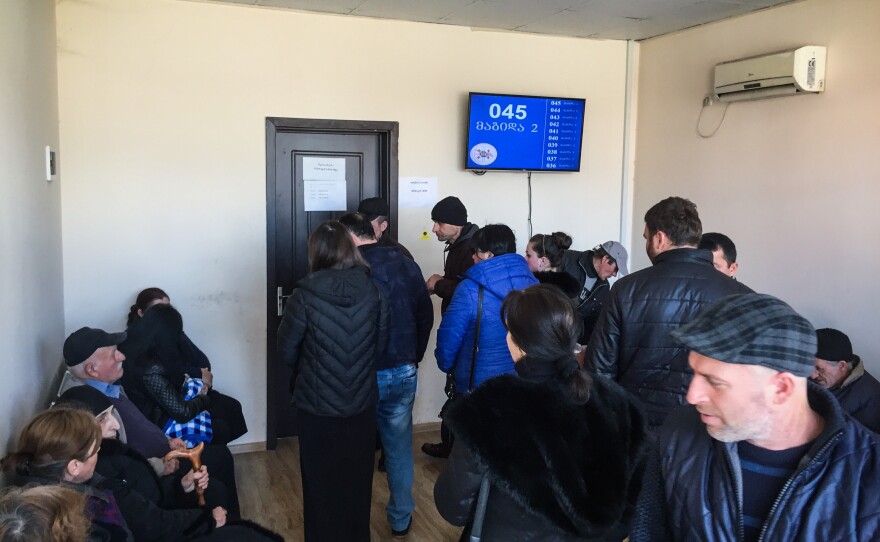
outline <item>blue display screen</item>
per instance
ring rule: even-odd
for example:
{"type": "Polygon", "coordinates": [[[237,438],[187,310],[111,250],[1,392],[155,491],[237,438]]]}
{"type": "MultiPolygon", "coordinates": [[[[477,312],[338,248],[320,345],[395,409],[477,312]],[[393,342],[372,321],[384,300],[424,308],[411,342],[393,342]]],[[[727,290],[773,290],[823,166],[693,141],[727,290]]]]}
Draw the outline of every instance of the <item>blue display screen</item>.
{"type": "Polygon", "coordinates": [[[466,169],[481,170],[575,171],[579,171],[585,106],[585,99],[577,99],[470,93],[466,169]]]}

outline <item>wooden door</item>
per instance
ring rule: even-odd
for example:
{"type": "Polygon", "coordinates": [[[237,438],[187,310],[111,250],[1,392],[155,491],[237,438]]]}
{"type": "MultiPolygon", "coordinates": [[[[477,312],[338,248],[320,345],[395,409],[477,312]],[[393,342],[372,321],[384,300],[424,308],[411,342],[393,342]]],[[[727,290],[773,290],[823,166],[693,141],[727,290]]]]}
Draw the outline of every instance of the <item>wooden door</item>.
{"type": "Polygon", "coordinates": [[[397,150],[398,124],[394,122],[380,122],[267,118],[267,359],[267,447],[274,450],[277,438],[296,435],[296,410],[290,400],[291,370],[276,358],[276,336],[284,304],[298,281],[308,273],[307,241],[312,230],[321,223],[355,210],[362,199],[369,197],[383,197],[394,213],[397,206],[397,150]],[[336,207],[331,210],[305,210],[307,205],[312,209],[319,202],[315,196],[313,177],[316,163],[334,164],[335,175],[344,170],[344,209],[336,207]]]}

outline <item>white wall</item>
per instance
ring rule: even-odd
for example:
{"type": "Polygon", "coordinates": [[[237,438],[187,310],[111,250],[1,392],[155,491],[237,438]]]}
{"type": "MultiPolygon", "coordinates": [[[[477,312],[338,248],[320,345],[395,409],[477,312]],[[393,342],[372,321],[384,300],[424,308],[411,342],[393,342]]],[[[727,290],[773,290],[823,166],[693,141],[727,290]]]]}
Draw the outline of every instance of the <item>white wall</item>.
{"type": "Polygon", "coordinates": [[[0,71],[3,75],[0,87],[0,284],[4,285],[0,299],[0,344],[2,348],[0,390],[0,451],[12,444],[23,422],[46,405],[62,363],[61,348],[64,339],[60,185],[65,176],[47,184],[44,171],[44,147],[49,144],[58,151],[58,123],[54,2],[50,0],[13,0],[0,3],[0,71]]]}
{"type": "MultiPolygon", "coordinates": [[[[65,315],[68,332],[84,324],[118,330],[137,290],[154,284],[166,289],[184,316],[188,332],[214,362],[217,387],[241,399],[252,424],[242,443],[265,439],[265,120],[266,116],[400,121],[400,175],[439,177],[441,197],[455,193],[466,203],[473,223],[504,222],[516,230],[523,249],[527,235],[525,174],[488,174],[480,178],[462,170],[467,91],[583,97],[587,99],[583,171],[577,174],[533,174],[535,233],[567,230],[581,249],[619,235],[626,43],[523,35],[444,26],[164,0],[92,0],[88,2],[61,1],[58,6],[59,86],[62,143],[65,149],[64,209],[65,315]]],[[[419,232],[430,226],[429,210],[403,209],[400,214],[400,240],[414,253],[426,276],[442,269],[442,245],[435,240],[418,241],[419,232]]],[[[415,422],[435,421],[442,399],[442,378],[432,358],[423,363],[415,422]]]]}
{"type": "MultiPolygon", "coordinates": [[[[865,357],[869,368],[880,373],[880,345],[876,338],[876,313],[880,300],[877,278],[880,273],[880,253],[877,246],[880,162],[880,104],[876,97],[880,81],[880,65],[871,58],[880,48],[880,3],[875,0],[808,0],[642,42],[640,80],[633,244],[640,240],[642,216],[652,204],[669,195],[687,196],[698,205],[705,230],[728,233],[738,246],[742,280],[757,291],[773,294],[787,301],[819,327],[836,327],[850,335],[856,351],[865,357]],[[713,66],[719,62],[809,44],[828,46],[825,95],[788,97],[730,105],[725,122],[714,138],[704,140],[696,135],[695,126],[703,96],[711,90],[713,66]]],[[[643,250],[637,250],[636,268],[648,265],[643,250]]]]}

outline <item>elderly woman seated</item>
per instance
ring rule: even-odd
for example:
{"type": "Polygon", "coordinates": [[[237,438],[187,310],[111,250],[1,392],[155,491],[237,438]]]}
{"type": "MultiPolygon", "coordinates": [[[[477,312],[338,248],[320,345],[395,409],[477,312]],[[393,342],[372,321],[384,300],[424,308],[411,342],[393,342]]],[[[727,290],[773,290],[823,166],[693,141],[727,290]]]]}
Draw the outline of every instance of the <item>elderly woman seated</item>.
{"type": "MultiPolygon", "coordinates": [[[[226,525],[226,514],[224,508],[168,510],[162,508],[154,501],[138,492],[137,487],[126,479],[107,478],[95,472],[104,431],[111,432],[115,417],[102,415],[105,425],[103,429],[95,415],[83,409],[60,406],[37,414],[22,430],[15,450],[0,461],[0,466],[13,486],[60,484],[85,496],[87,513],[91,520],[93,533],[100,533],[101,540],[133,542],[208,540],[281,540],[278,536],[253,525],[226,525]]],[[[184,491],[193,489],[196,484],[207,484],[206,475],[193,475],[184,491]]]]}

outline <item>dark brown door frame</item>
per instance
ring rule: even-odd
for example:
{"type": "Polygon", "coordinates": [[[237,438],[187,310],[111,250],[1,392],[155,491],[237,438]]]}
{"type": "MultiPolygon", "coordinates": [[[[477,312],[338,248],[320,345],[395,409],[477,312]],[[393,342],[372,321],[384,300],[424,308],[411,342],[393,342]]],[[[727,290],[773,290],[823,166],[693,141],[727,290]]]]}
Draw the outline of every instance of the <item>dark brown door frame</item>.
{"type": "MultiPolygon", "coordinates": [[[[381,141],[382,173],[386,180],[380,184],[384,190],[388,190],[387,196],[392,214],[396,215],[398,200],[398,146],[399,126],[398,122],[333,120],[266,117],[266,207],[267,247],[267,326],[266,435],[266,449],[275,449],[277,442],[277,414],[273,409],[276,387],[272,385],[277,377],[278,370],[276,356],[276,331],[281,318],[277,316],[276,294],[275,227],[277,201],[276,182],[276,136],[281,133],[318,132],[333,134],[379,134],[381,141]]],[[[397,221],[394,216],[390,222],[390,234],[397,239],[397,221]]]]}

